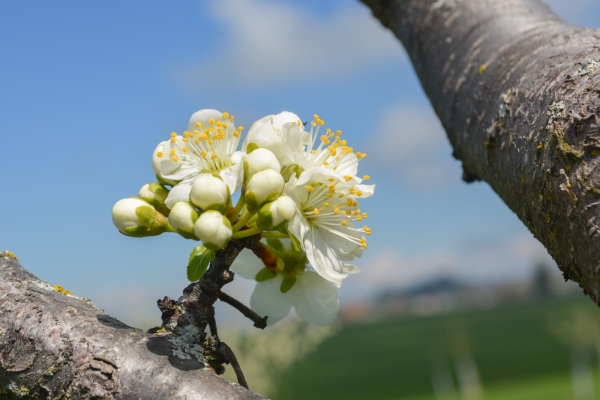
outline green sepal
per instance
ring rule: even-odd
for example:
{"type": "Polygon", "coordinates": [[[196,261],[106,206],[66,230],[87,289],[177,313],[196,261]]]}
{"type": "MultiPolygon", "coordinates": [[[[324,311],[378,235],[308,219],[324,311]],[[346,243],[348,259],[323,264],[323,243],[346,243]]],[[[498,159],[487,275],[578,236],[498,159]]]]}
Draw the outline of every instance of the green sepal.
{"type": "Polygon", "coordinates": [[[258,202],[256,195],[254,192],[246,192],[245,194],[246,202],[246,206],[248,210],[252,212],[256,212],[259,209],[260,205],[258,202]]]}
{"type": "Polygon", "coordinates": [[[280,289],[281,293],[285,293],[289,291],[293,286],[296,282],[296,278],[295,276],[293,277],[285,277],[282,282],[280,286],[280,289]]]}
{"type": "Polygon", "coordinates": [[[181,228],[180,228],[175,232],[177,233],[183,237],[187,239],[198,240],[199,240],[195,235],[193,232],[190,232],[185,230],[181,228]]]}
{"type": "Polygon", "coordinates": [[[167,217],[169,216],[170,210],[164,203],[157,199],[148,197],[139,197],[143,200],[155,207],[156,210],[162,214],[167,217]]]}
{"type": "Polygon", "coordinates": [[[158,196],[162,198],[163,198],[163,200],[167,198],[169,194],[169,190],[164,187],[160,183],[152,182],[153,183],[149,183],[149,190],[158,196]]]}
{"type": "Polygon", "coordinates": [[[293,249],[297,252],[302,252],[302,250],[300,244],[300,243],[296,237],[290,233],[288,229],[287,228],[285,233],[287,233],[291,241],[293,249]]]}
{"type": "Polygon", "coordinates": [[[297,179],[304,170],[304,168],[297,164],[291,164],[284,168],[281,174],[284,179],[285,182],[288,182],[292,175],[295,174],[297,179]]]}
{"type": "Polygon", "coordinates": [[[281,252],[285,251],[285,247],[283,243],[278,239],[273,238],[269,238],[268,240],[267,238],[267,244],[275,250],[281,252]]]}
{"type": "Polygon", "coordinates": [[[137,216],[144,225],[149,227],[153,225],[154,223],[156,211],[153,206],[140,206],[135,209],[135,212],[137,216]]]}
{"type": "Polygon", "coordinates": [[[187,268],[187,279],[191,282],[197,281],[202,278],[208,267],[210,263],[215,257],[214,251],[207,249],[204,245],[200,244],[193,249],[190,256],[187,268]]]}
{"type": "Polygon", "coordinates": [[[252,142],[248,144],[246,149],[246,153],[249,154],[253,151],[259,148],[259,147],[256,143],[252,142]]]}
{"type": "Polygon", "coordinates": [[[134,237],[139,237],[152,236],[148,234],[149,229],[144,226],[132,226],[134,227],[129,227],[124,229],[124,232],[120,232],[127,236],[134,237]]]}
{"type": "Polygon", "coordinates": [[[264,268],[260,270],[257,274],[255,278],[256,281],[259,282],[267,281],[267,280],[275,278],[276,274],[275,274],[267,268],[265,266],[264,268]]]}

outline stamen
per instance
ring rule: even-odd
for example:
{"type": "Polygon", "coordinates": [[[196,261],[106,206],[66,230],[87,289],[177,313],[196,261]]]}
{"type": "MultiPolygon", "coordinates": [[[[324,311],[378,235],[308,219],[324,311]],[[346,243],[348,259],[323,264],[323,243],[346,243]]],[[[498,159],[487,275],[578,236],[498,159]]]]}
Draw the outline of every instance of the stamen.
{"type": "Polygon", "coordinates": [[[341,223],[342,226],[347,226],[347,222],[344,220],[342,220],[341,223]]]}
{"type": "Polygon", "coordinates": [[[188,151],[188,149],[189,148],[186,147],[182,148],[182,151],[185,153],[189,152],[188,151]]]}
{"type": "Polygon", "coordinates": [[[178,135],[174,132],[172,132],[171,135],[172,138],[176,137],[178,135]]]}
{"type": "Polygon", "coordinates": [[[163,157],[163,153],[162,152],[158,152],[157,155],[158,158],[162,158],[163,157]]]}
{"type": "Polygon", "coordinates": [[[328,207],[329,205],[328,201],[327,203],[326,201],[324,204],[324,207],[328,207]]]}
{"type": "Polygon", "coordinates": [[[340,211],[339,208],[336,208],[332,211],[336,214],[339,214],[340,211]]]}
{"type": "Polygon", "coordinates": [[[227,112],[223,112],[222,117],[225,118],[229,118],[229,113],[227,112]]]}
{"type": "Polygon", "coordinates": [[[174,162],[178,162],[178,157],[177,156],[173,156],[172,159],[174,162]]]}
{"type": "Polygon", "coordinates": [[[215,124],[215,120],[214,119],[210,119],[209,122],[209,124],[214,125],[215,124]]]}
{"type": "Polygon", "coordinates": [[[363,192],[359,190],[359,191],[356,192],[356,195],[359,197],[361,197],[363,193],[363,192]]]}
{"type": "Polygon", "coordinates": [[[313,211],[315,215],[319,215],[319,210],[316,208],[315,207],[313,211]]]}
{"type": "Polygon", "coordinates": [[[369,180],[370,178],[370,176],[368,175],[364,175],[363,178],[363,180],[369,180]]]}
{"type": "Polygon", "coordinates": [[[362,217],[366,219],[367,217],[368,219],[368,215],[366,212],[362,214],[362,217]]]}
{"type": "Polygon", "coordinates": [[[307,186],[304,188],[308,191],[313,191],[314,189],[314,187],[312,186],[307,186]]]}
{"type": "Polygon", "coordinates": [[[169,153],[171,154],[169,155],[174,155],[175,154],[175,150],[174,149],[170,149],[169,153]]]}
{"type": "Polygon", "coordinates": [[[199,128],[203,126],[202,125],[200,122],[198,122],[194,125],[199,128]]]}

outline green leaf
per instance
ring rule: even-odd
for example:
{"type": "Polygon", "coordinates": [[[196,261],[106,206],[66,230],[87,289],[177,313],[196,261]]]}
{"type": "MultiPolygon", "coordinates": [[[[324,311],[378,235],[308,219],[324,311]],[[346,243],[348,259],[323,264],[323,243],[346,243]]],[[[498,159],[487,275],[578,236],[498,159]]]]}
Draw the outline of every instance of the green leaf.
{"type": "Polygon", "coordinates": [[[281,284],[280,289],[281,293],[285,293],[289,291],[296,282],[296,277],[287,277],[285,278],[284,278],[281,284]]]}
{"type": "Polygon", "coordinates": [[[258,272],[255,278],[256,282],[261,282],[274,278],[276,275],[268,269],[265,267],[258,272]]]}
{"type": "Polygon", "coordinates": [[[190,256],[187,268],[187,277],[189,281],[194,282],[198,280],[203,276],[207,269],[209,264],[215,257],[215,252],[206,248],[206,247],[201,244],[194,248],[190,255],[190,256]]]}

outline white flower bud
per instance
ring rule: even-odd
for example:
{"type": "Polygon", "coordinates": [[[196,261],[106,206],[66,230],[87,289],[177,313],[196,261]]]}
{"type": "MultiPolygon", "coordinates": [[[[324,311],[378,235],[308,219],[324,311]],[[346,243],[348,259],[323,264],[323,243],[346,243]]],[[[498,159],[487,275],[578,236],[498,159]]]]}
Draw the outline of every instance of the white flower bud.
{"type": "Polygon", "coordinates": [[[200,215],[190,202],[183,201],[179,201],[172,207],[169,217],[169,221],[173,229],[182,236],[189,239],[199,239],[194,235],[195,223],[200,215]]]}
{"type": "Polygon", "coordinates": [[[158,183],[153,182],[143,186],[138,193],[138,197],[155,207],[155,209],[163,214],[163,215],[168,216],[170,211],[168,207],[166,206],[165,201],[169,193],[169,191],[158,183]]]}
{"type": "Polygon", "coordinates": [[[279,230],[285,227],[294,216],[296,212],[296,204],[290,197],[283,195],[274,201],[266,204],[260,209],[257,220],[257,226],[266,231],[279,230]]]}
{"type": "Polygon", "coordinates": [[[193,182],[189,196],[192,203],[203,211],[215,210],[225,214],[231,206],[231,200],[229,188],[225,182],[219,178],[211,175],[202,175],[193,182]]]}
{"type": "Polygon", "coordinates": [[[165,145],[165,150],[163,150],[163,146],[168,142],[163,141],[157,146],[153,153],[152,162],[152,168],[155,175],[158,181],[162,184],[171,186],[175,186],[178,182],[176,181],[164,178],[160,173],[161,169],[160,167],[162,158],[166,156],[164,151],[168,151],[169,147],[165,145]]]}
{"type": "Polygon", "coordinates": [[[114,206],[112,210],[112,217],[113,223],[120,232],[128,236],[138,237],[153,236],[158,235],[172,228],[162,214],[156,211],[154,207],[148,203],[138,198],[129,198],[118,201],[114,206]]]}
{"type": "Polygon", "coordinates": [[[231,239],[232,235],[232,228],[229,220],[223,215],[217,211],[210,210],[201,214],[195,223],[194,228],[195,235],[203,242],[204,246],[211,250],[217,251],[225,247],[231,239]]]}
{"type": "Polygon", "coordinates": [[[285,183],[280,173],[271,169],[267,169],[254,174],[247,183],[245,196],[246,198],[246,204],[249,211],[254,212],[258,210],[263,205],[278,198],[283,190],[285,183]]]}
{"type": "Polygon", "coordinates": [[[258,148],[251,152],[246,158],[244,162],[244,168],[245,180],[251,179],[249,178],[256,173],[267,169],[271,169],[280,172],[281,167],[279,162],[274,154],[270,150],[263,148],[258,148]]]}
{"type": "Polygon", "coordinates": [[[286,155],[286,141],[287,139],[282,131],[285,124],[292,122],[296,124],[299,118],[296,114],[284,111],[276,115],[270,115],[262,118],[254,123],[251,127],[242,146],[243,151],[254,148],[264,148],[270,150],[280,161],[284,159],[286,155]]]}

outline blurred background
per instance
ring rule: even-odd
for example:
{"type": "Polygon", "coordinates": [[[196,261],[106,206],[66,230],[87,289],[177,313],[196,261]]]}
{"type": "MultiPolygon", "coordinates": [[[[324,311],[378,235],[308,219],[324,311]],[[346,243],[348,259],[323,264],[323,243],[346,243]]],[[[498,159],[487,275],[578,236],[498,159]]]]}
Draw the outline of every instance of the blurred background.
{"type": "MultiPolygon", "coordinates": [[[[192,113],[202,108],[215,108],[236,115],[236,125],[247,126],[262,116],[288,109],[307,121],[317,112],[331,129],[341,129],[351,146],[369,155],[361,162],[361,174],[369,174],[377,194],[360,204],[373,231],[366,254],[356,263],[362,272],[347,279],[339,291],[342,308],[338,321],[328,328],[307,327],[292,316],[264,332],[253,332],[248,321],[222,305],[216,312],[226,340],[238,353],[252,389],[279,399],[333,398],[356,399],[591,399],[600,394],[598,363],[600,326],[596,308],[573,284],[566,284],[546,251],[485,183],[463,184],[460,163],[451,157],[452,150],[399,42],[383,29],[360,2],[349,0],[215,0],[211,1],[51,2],[1,2],[0,129],[2,152],[0,159],[0,248],[13,251],[27,269],[49,283],[61,285],[127,323],[144,329],[161,324],[155,300],[167,296],[177,298],[186,284],[185,266],[194,243],[172,235],[133,240],[117,233],[109,214],[116,200],[135,195],[141,186],[154,180],[150,164],[153,148],[173,131],[183,132],[192,113]]],[[[568,23],[600,28],[600,4],[595,0],[546,1],[568,23]]],[[[247,304],[254,283],[238,278],[225,290],[247,304]]],[[[238,262],[256,262],[246,255],[238,262]]]]}

